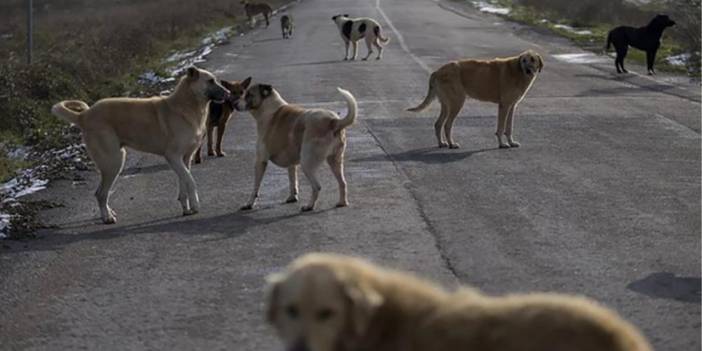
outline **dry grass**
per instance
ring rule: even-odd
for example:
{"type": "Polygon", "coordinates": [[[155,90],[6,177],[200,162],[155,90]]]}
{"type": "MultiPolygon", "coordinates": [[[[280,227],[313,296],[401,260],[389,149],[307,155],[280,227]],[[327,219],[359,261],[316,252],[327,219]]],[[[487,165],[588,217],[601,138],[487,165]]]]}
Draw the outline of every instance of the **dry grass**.
{"type": "MultiPolygon", "coordinates": [[[[170,50],[193,47],[206,32],[226,26],[241,23],[245,18],[243,7],[238,0],[35,0],[35,62],[31,65],[25,64],[26,0],[2,0],[0,4],[0,136],[3,143],[28,144],[40,149],[59,147],[66,143],[66,124],[50,115],[50,106],[58,100],[79,98],[90,103],[107,96],[135,95],[150,93],[136,83],[138,75],[147,70],[163,70],[162,59],[170,50]]],[[[276,7],[290,0],[267,0],[272,6],[276,7]]],[[[0,162],[0,167],[7,167],[8,162],[0,162]]],[[[6,168],[0,174],[12,174],[6,168]]]]}

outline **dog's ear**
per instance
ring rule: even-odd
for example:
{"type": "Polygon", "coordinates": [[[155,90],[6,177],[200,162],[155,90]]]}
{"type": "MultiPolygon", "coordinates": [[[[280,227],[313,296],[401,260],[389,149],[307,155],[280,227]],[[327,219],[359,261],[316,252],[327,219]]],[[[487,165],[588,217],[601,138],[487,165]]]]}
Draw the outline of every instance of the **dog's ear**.
{"type": "Polygon", "coordinates": [[[243,82],[242,80],[241,85],[243,89],[247,89],[249,86],[252,80],[252,77],[247,77],[243,82]]]}
{"type": "Polygon", "coordinates": [[[366,284],[360,283],[354,283],[346,281],[343,285],[344,294],[347,300],[349,317],[352,329],[356,335],[361,336],[365,333],[378,308],[383,304],[384,300],[382,296],[375,290],[366,284]]]}
{"type": "Polygon", "coordinates": [[[271,95],[273,89],[271,85],[264,84],[260,84],[259,86],[259,90],[260,94],[263,98],[265,98],[271,95]]]}
{"type": "Polygon", "coordinates": [[[196,68],[192,66],[187,69],[187,77],[193,79],[198,79],[199,75],[199,70],[196,68]]]}
{"type": "Polygon", "coordinates": [[[275,324],[277,317],[277,312],[279,309],[279,293],[281,282],[285,279],[285,275],[282,273],[276,273],[270,275],[266,277],[267,285],[265,292],[266,310],[266,321],[270,324],[275,324]]]}
{"type": "Polygon", "coordinates": [[[538,72],[540,73],[542,70],[544,66],[544,63],[542,58],[541,55],[537,54],[535,54],[536,57],[538,61],[538,72]]]}

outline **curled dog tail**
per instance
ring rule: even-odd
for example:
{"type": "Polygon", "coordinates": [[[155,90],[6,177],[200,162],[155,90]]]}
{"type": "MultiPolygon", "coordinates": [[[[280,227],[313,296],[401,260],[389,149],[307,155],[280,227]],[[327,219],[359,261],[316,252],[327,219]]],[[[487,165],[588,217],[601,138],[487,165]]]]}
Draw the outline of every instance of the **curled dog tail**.
{"type": "Polygon", "coordinates": [[[434,88],[435,75],[433,72],[429,80],[429,85],[427,95],[422,103],[416,107],[407,109],[407,111],[415,112],[419,112],[427,108],[432,102],[436,97],[435,86],[434,88]]]}
{"type": "Polygon", "coordinates": [[[337,91],[342,94],[347,103],[348,111],[347,115],[343,119],[335,120],[334,131],[335,133],[349,126],[354,123],[357,115],[357,102],[353,95],[348,91],[341,88],[337,87],[337,91]]]}
{"type": "Polygon", "coordinates": [[[70,123],[78,125],[80,128],[81,122],[80,118],[83,112],[87,111],[90,108],[85,102],[77,100],[66,100],[58,103],[53,106],[51,110],[52,114],[70,123]]]}
{"type": "Polygon", "coordinates": [[[377,38],[384,44],[387,44],[390,40],[391,39],[387,37],[383,37],[382,35],[380,26],[377,26],[377,24],[374,28],[374,33],[377,38]]]}

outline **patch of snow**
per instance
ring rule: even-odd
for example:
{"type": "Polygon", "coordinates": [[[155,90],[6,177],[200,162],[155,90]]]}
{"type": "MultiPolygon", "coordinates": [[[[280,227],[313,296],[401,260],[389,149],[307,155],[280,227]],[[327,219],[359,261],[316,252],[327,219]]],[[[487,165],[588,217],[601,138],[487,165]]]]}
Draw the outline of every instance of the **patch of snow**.
{"type": "Polygon", "coordinates": [[[592,35],[592,32],[589,30],[580,30],[575,28],[571,26],[561,24],[557,24],[553,26],[556,28],[561,29],[562,29],[575,34],[582,35],[592,35]]]}
{"type": "Polygon", "coordinates": [[[9,236],[10,224],[11,217],[9,214],[1,213],[0,211],[0,240],[5,239],[9,236]]]}
{"type": "Polygon", "coordinates": [[[553,55],[553,57],[560,61],[565,62],[579,64],[598,63],[609,62],[605,57],[597,55],[593,53],[572,53],[570,54],[561,54],[553,55]]]}
{"type": "Polygon", "coordinates": [[[472,1],[473,6],[477,8],[479,11],[494,14],[507,15],[512,11],[508,8],[502,7],[486,2],[482,1],[472,1]]]}
{"type": "Polygon", "coordinates": [[[686,66],[688,62],[692,55],[688,53],[685,53],[681,54],[667,57],[666,60],[669,64],[676,66],[686,66]]]}

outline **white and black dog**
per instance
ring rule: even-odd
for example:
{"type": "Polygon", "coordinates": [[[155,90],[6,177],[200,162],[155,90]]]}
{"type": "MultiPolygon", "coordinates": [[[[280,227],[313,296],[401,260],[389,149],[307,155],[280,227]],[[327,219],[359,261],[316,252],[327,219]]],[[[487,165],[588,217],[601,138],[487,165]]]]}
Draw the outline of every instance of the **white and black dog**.
{"type": "Polygon", "coordinates": [[[381,44],[387,44],[390,39],[381,35],[381,28],[378,22],[373,19],[365,17],[355,18],[351,18],[346,14],[342,15],[336,15],[331,18],[337,25],[346,48],[344,60],[348,60],[349,43],[353,45],[353,55],[350,60],[355,60],[357,56],[357,41],[365,37],[368,50],[368,55],[362,60],[367,60],[373,52],[372,46],[375,46],[379,51],[376,59],[381,59],[383,50],[381,44]]]}

